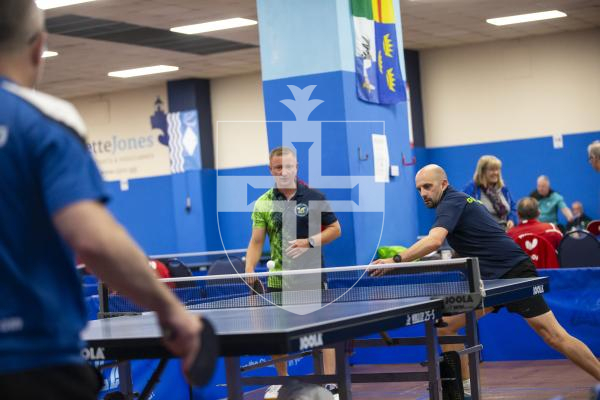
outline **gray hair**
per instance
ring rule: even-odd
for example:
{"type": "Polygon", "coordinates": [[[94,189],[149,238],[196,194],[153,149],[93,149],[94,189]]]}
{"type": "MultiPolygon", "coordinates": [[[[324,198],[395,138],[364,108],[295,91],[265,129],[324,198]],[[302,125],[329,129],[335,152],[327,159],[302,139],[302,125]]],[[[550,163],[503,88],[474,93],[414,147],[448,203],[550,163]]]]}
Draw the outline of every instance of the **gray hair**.
{"type": "Polygon", "coordinates": [[[0,53],[12,53],[18,51],[27,46],[35,39],[37,34],[41,33],[44,29],[44,21],[43,14],[33,0],[0,0],[0,53]]]}
{"type": "Polygon", "coordinates": [[[526,197],[519,200],[517,208],[517,212],[520,218],[524,220],[528,220],[537,218],[539,214],[539,206],[538,201],[534,198],[530,197],[526,197]]]}
{"type": "Polygon", "coordinates": [[[587,149],[588,149],[588,155],[592,157],[600,159],[600,140],[596,140],[589,145],[587,149]]]}

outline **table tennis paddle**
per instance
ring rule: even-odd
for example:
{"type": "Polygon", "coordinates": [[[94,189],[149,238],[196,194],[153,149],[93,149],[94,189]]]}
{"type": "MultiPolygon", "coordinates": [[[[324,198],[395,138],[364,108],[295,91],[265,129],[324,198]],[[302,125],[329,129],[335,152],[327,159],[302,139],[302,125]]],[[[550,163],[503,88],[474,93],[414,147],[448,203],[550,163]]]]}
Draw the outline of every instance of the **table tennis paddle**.
{"type": "Polygon", "coordinates": [[[216,364],[219,356],[219,347],[218,338],[212,325],[207,319],[202,319],[203,328],[200,333],[200,340],[201,346],[191,366],[186,375],[190,383],[194,386],[203,386],[209,383],[216,368],[216,364]]]}
{"type": "Polygon", "coordinates": [[[260,279],[256,279],[253,284],[252,288],[253,290],[253,294],[257,294],[261,295],[265,293],[265,289],[263,284],[261,280],[260,282],[260,279]]]}
{"type": "Polygon", "coordinates": [[[596,236],[600,235],[600,220],[592,220],[587,226],[587,230],[594,235],[596,235],[596,236]]]}

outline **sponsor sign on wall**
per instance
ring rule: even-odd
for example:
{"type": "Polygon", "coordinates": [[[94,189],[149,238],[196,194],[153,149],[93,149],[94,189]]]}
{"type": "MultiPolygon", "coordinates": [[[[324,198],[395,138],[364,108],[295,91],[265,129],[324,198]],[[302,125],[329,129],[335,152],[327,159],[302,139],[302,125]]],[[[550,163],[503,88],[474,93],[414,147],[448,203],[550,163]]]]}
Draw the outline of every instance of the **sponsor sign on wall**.
{"type": "Polygon", "coordinates": [[[200,155],[199,128],[198,114],[195,110],[173,113],[166,112],[164,104],[160,97],[144,97],[151,100],[140,103],[139,93],[129,107],[126,95],[116,95],[105,102],[85,103],[80,106],[84,118],[88,124],[87,146],[93,155],[106,181],[125,181],[132,179],[158,176],[200,169],[201,164],[200,155]]]}

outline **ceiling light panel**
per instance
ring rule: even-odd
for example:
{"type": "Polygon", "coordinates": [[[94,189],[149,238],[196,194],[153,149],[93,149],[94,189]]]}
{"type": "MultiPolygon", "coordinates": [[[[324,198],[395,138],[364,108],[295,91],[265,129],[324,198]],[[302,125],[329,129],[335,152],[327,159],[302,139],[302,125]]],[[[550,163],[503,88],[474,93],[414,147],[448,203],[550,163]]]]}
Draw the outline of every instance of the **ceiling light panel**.
{"type": "Polygon", "coordinates": [[[231,18],[229,19],[221,20],[191,25],[176,27],[169,29],[173,32],[181,33],[186,34],[197,34],[209,32],[229,29],[247,26],[257,25],[257,21],[243,18],[231,18]]]}
{"type": "Polygon", "coordinates": [[[556,10],[547,11],[534,13],[517,15],[504,17],[487,19],[486,22],[497,26],[501,26],[528,22],[544,20],[565,17],[568,15],[563,12],[556,10]]]}
{"type": "Polygon", "coordinates": [[[156,66],[152,66],[132,69],[117,71],[109,72],[108,76],[112,77],[123,78],[128,78],[141,76],[162,73],[171,72],[179,70],[179,67],[176,66],[158,65],[156,66]]]}
{"type": "Polygon", "coordinates": [[[37,3],[38,8],[45,10],[50,9],[62,7],[69,6],[77,4],[91,2],[97,0],[36,0],[36,5],[37,3]]]}

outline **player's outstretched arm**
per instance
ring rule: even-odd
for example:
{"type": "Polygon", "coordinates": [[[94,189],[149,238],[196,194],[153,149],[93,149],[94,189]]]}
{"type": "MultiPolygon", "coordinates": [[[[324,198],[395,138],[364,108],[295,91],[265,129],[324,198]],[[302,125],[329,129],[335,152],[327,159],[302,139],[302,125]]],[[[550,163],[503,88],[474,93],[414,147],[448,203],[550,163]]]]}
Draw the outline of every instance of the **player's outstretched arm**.
{"type": "MultiPolygon", "coordinates": [[[[418,241],[412,246],[401,253],[402,261],[407,262],[413,261],[425,256],[438,249],[442,246],[447,236],[448,232],[445,228],[440,227],[436,227],[431,229],[428,235],[418,241]]],[[[385,264],[394,263],[393,258],[387,258],[385,259],[379,259],[374,261],[373,264],[385,264]]],[[[371,271],[371,276],[377,276],[382,275],[389,271],[389,270],[376,269],[371,271]]]]}
{"type": "Polygon", "coordinates": [[[175,354],[184,358],[184,368],[189,366],[200,347],[199,338],[201,323],[199,319],[187,313],[185,309],[165,285],[161,284],[148,266],[148,260],[146,256],[125,230],[100,203],[93,201],[82,201],[67,206],[57,212],[53,217],[53,221],[61,236],[73,249],[84,263],[102,280],[109,286],[141,306],[156,312],[161,326],[170,332],[170,339],[166,341],[167,348],[175,354]]]}

